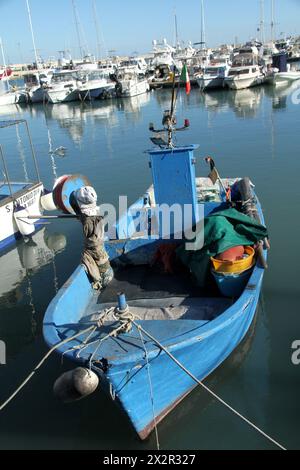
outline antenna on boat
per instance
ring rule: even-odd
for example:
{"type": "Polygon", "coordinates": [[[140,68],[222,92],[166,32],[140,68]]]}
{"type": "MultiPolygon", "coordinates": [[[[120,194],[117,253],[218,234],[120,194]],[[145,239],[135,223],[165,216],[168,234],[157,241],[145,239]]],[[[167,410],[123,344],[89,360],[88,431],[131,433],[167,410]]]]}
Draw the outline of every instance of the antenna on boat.
{"type": "Polygon", "coordinates": [[[176,68],[174,65],[173,72],[172,89],[171,106],[170,110],[164,110],[162,121],[163,129],[155,129],[153,123],[149,123],[149,129],[151,132],[159,134],[157,137],[151,137],[150,139],[153,143],[161,148],[174,148],[173,137],[173,133],[176,131],[181,131],[186,130],[189,126],[189,120],[185,119],[183,127],[177,128],[175,127],[177,123],[175,113],[176,103],[179,89],[180,85],[180,80],[179,78],[177,91],[175,90],[176,78],[176,68]],[[163,133],[167,133],[167,142],[163,137],[163,133]]]}

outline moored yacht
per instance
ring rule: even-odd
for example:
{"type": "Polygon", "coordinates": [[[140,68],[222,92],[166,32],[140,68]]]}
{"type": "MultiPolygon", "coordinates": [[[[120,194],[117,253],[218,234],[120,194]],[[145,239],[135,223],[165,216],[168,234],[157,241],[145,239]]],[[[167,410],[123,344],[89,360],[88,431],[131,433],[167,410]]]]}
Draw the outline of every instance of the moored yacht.
{"type": "Polygon", "coordinates": [[[225,85],[232,89],[238,90],[248,88],[259,85],[263,83],[265,78],[264,74],[262,72],[261,68],[258,64],[258,59],[257,55],[251,52],[244,52],[239,54],[234,58],[232,66],[229,71],[228,76],[224,80],[225,85]]]}
{"type": "Polygon", "coordinates": [[[27,101],[29,101],[32,103],[37,103],[44,102],[46,98],[46,89],[49,85],[53,74],[53,70],[41,70],[43,71],[38,71],[34,73],[29,73],[24,76],[25,89],[27,97],[27,101]]]}
{"type": "Polygon", "coordinates": [[[94,99],[103,98],[109,95],[113,91],[115,87],[115,83],[111,80],[107,74],[105,74],[98,70],[96,70],[89,73],[84,76],[79,76],[81,84],[78,87],[78,91],[79,99],[83,101],[88,100],[94,99]]]}
{"type": "Polygon", "coordinates": [[[300,70],[293,68],[287,62],[288,56],[286,52],[281,52],[274,55],[273,58],[272,67],[268,67],[266,78],[266,82],[275,86],[287,85],[292,82],[300,79],[300,70]]]}
{"type": "Polygon", "coordinates": [[[127,73],[122,76],[118,76],[118,78],[115,86],[117,97],[131,97],[135,96],[140,95],[149,91],[150,87],[148,80],[144,78],[140,78],[137,74],[127,73]]]}
{"type": "Polygon", "coordinates": [[[57,72],[53,74],[52,79],[50,85],[46,89],[46,101],[50,103],[57,103],[64,102],[75,101],[79,99],[78,89],[81,85],[77,72],[73,70],[67,71],[57,72]]]}
{"type": "Polygon", "coordinates": [[[220,88],[224,86],[224,80],[228,75],[230,68],[230,66],[227,61],[223,62],[216,61],[212,61],[209,66],[205,67],[202,74],[197,77],[197,83],[201,90],[209,89],[214,88],[220,88]]]}

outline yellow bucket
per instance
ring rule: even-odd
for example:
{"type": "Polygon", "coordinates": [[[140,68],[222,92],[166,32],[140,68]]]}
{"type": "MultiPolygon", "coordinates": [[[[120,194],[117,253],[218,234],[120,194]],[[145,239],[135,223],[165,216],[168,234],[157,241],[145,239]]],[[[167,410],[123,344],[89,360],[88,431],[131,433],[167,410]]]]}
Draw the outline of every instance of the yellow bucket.
{"type": "Polygon", "coordinates": [[[217,273],[240,273],[252,267],[254,263],[254,259],[255,251],[251,246],[246,246],[244,252],[248,257],[234,261],[221,260],[211,257],[211,261],[214,269],[217,273]]]}

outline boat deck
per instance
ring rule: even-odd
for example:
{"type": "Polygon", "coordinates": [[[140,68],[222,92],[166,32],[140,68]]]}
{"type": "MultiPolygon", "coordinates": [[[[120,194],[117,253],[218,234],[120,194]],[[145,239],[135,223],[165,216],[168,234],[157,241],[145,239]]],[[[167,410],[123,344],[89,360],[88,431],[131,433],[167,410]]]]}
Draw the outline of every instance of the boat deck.
{"type": "Polygon", "coordinates": [[[11,196],[10,190],[11,188],[12,194],[14,194],[18,193],[18,192],[31,187],[33,183],[18,182],[14,182],[10,184],[10,187],[7,182],[6,184],[5,182],[0,182],[0,201],[1,201],[6,198],[11,196]]]}
{"type": "MultiPolygon", "coordinates": [[[[156,267],[146,266],[130,266],[114,269],[114,279],[100,294],[96,293],[82,321],[95,321],[100,311],[117,305],[117,293],[124,292],[131,310],[140,320],[191,320],[212,321],[232,304],[231,300],[220,297],[219,291],[213,283],[210,290],[203,291],[194,284],[188,273],[184,272],[173,274],[164,273],[156,267]]],[[[108,317],[107,321],[112,321],[114,317],[108,317]]]]}

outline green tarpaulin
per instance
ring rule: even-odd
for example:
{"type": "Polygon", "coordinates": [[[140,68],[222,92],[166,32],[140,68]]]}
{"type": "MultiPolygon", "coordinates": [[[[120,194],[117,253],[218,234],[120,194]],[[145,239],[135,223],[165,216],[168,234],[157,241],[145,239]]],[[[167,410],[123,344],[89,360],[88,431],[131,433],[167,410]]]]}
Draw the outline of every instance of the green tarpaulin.
{"type": "MultiPolygon", "coordinates": [[[[267,229],[256,221],[248,216],[243,214],[235,209],[231,208],[213,213],[204,219],[204,246],[198,250],[186,250],[186,241],[177,248],[177,255],[184,265],[188,267],[194,276],[198,285],[204,287],[209,278],[210,264],[210,257],[223,252],[232,247],[240,245],[252,245],[268,236],[267,229]]],[[[196,234],[194,241],[196,244],[201,242],[201,238],[200,234],[196,234]]]]}

